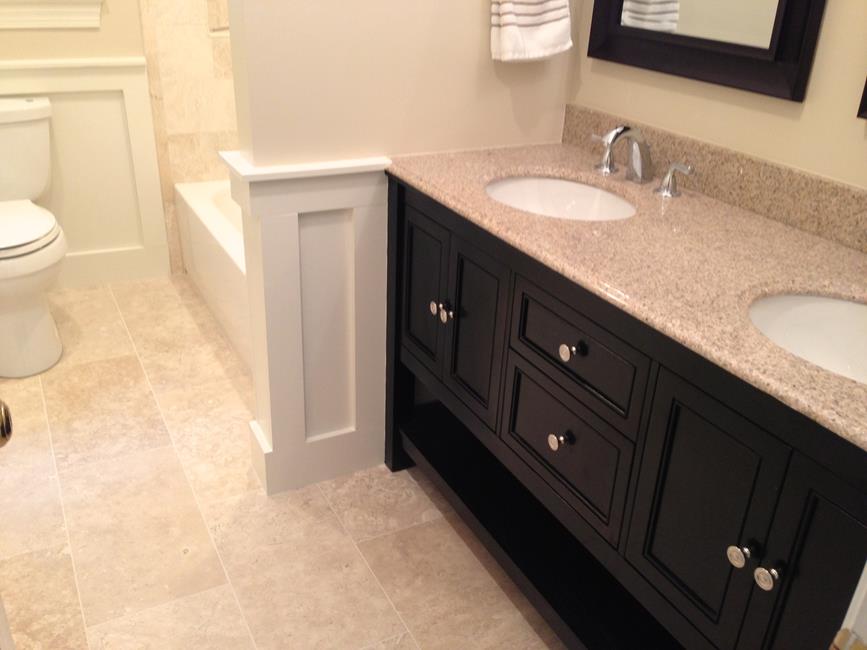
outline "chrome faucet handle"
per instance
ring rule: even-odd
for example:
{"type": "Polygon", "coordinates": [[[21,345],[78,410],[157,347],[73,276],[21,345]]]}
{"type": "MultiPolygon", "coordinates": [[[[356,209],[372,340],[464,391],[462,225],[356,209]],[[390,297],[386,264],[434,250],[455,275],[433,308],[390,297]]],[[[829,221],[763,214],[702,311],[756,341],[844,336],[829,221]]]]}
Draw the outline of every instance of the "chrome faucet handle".
{"type": "Polygon", "coordinates": [[[603,136],[593,135],[592,139],[601,142],[604,147],[603,155],[600,163],[594,167],[596,170],[602,173],[602,175],[607,176],[617,171],[617,167],[614,163],[612,157],[612,150],[614,145],[624,133],[630,131],[630,127],[624,125],[620,125],[607,133],[603,136]]]}
{"type": "Polygon", "coordinates": [[[677,185],[677,178],[676,173],[681,173],[687,176],[692,175],[694,168],[692,164],[673,163],[663,178],[660,186],[655,189],[655,193],[659,194],[665,198],[672,198],[680,195],[677,185]]]}

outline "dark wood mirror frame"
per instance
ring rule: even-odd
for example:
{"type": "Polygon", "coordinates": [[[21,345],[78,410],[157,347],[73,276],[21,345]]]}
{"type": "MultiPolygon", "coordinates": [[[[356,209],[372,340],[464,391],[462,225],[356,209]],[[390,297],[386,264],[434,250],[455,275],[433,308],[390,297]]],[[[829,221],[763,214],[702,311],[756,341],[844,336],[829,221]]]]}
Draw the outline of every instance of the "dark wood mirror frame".
{"type": "Polygon", "coordinates": [[[867,82],[865,82],[865,86],[860,105],[858,115],[858,117],[862,118],[867,119],[867,82]]]}
{"type": "Polygon", "coordinates": [[[625,27],[620,24],[624,0],[595,0],[588,52],[588,56],[742,89],[795,101],[803,101],[814,56],[826,0],[780,0],[770,47],[765,49],[684,36],[625,27]]]}

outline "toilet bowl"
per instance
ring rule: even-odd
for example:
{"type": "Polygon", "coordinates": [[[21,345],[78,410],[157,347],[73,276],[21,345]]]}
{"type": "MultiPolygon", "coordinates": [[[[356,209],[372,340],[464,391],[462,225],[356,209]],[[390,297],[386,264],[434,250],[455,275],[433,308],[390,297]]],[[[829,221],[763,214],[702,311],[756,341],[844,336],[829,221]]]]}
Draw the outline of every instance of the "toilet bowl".
{"type": "Polygon", "coordinates": [[[47,292],[56,280],[67,249],[66,238],[55,217],[49,210],[35,204],[32,200],[44,192],[50,177],[49,132],[50,105],[47,99],[20,98],[10,99],[0,98],[0,377],[21,377],[33,375],[48,369],[58,361],[62,353],[62,345],[47,301],[47,292]]]}

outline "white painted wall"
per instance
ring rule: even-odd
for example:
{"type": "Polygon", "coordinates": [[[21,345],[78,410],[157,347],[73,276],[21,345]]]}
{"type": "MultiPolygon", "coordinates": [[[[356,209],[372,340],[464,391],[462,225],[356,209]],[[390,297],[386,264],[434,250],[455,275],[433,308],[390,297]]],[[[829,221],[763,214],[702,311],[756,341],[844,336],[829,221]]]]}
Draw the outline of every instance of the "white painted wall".
{"type": "Polygon", "coordinates": [[[168,263],[164,216],[160,193],[153,126],[144,57],[95,59],[49,59],[0,61],[0,95],[46,95],[52,102],[51,135],[52,177],[49,189],[37,202],[52,210],[66,234],[70,249],[61,271],[60,284],[67,286],[80,286],[115,280],[168,275],[168,263]]]}
{"type": "Polygon", "coordinates": [[[230,16],[241,151],[257,165],[315,161],[559,140],[572,69],[579,53],[574,50],[542,63],[494,63],[489,53],[490,0],[378,0],[363,3],[334,0],[289,3],[284,0],[230,0],[230,16]]]}

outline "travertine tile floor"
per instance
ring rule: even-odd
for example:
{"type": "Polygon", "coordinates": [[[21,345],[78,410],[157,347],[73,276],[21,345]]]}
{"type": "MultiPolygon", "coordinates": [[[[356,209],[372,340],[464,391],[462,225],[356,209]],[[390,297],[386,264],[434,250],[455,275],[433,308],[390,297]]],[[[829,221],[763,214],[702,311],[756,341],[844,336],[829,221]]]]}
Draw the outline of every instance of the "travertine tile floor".
{"type": "Polygon", "coordinates": [[[182,277],[53,293],[52,306],[66,349],[60,364],[40,376],[21,380],[0,380],[0,397],[12,407],[16,428],[13,440],[0,451],[0,588],[18,649],[281,649],[540,648],[561,647],[550,630],[426,480],[415,471],[392,474],[382,467],[268,498],[264,495],[250,466],[247,427],[253,395],[249,377],[188,280],[182,277]]]}

